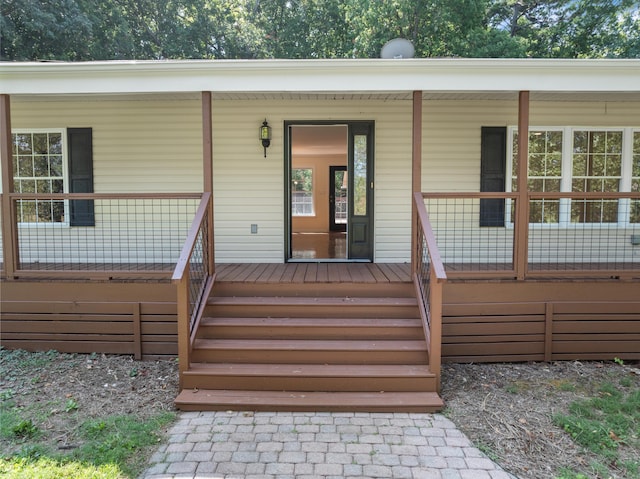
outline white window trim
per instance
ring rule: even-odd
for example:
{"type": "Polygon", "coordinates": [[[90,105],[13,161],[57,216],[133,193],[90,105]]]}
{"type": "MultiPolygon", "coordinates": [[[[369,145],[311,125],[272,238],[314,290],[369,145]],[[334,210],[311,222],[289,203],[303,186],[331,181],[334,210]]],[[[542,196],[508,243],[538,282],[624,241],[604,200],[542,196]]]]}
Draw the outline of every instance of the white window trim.
{"type": "MultiPolygon", "coordinates": [[[[62,153],[63,193],[69,193],[69,187],[68,154],[67,128],[31,128],[27,129],[21,128],[17,128],[11,130],[12,140],[13,143],[13,135],[20,134],[56,133],[60,133],[62,141],[62,153]]],[[[69,200],[64,200],[64,222],[53,222],[49,223],[43,222],[17,222],[19,228],[64,228],[70,226],[70,216],[69,200]]],[[[11,163],[13,166],[13,155],[12,153],[11,163]]]]}
{"type": "MultiPolygon", "coordinates": [[[[619,190],[622,193],[631,191],[633,158],[633,133],[640,132],[640,128],[636,127],[594,126],[551,126],[529,125],[529,131],[563,131],[562,159],[560,192],[571,192],[573,175],[573,149],[574,131],[614,131],[622,132],[622,155],[621,176],[619,190]]],[[[583,228],[587,227],[594,228],[609,227],[614,224],[620,227],[627,227],[631,225],[630,220],[629,199],[619,199],[618,219],[617,223],[572,223],[571,218],[571,199],[560,199],[559,222],[554,224],[548,223],[529,223],[529,227],[540,228],[583,228]]],[[[513,141],[514,133],[518,131],[518,127],[513,125],[508,127],[507,143],[507,159],[505,173],[505,192],[512,192],[513,168],[513,141]]],[[[505,207],[505,225],[513,228],[513,222],[511,216],[511,200],[507,199],[505,207]]]]}

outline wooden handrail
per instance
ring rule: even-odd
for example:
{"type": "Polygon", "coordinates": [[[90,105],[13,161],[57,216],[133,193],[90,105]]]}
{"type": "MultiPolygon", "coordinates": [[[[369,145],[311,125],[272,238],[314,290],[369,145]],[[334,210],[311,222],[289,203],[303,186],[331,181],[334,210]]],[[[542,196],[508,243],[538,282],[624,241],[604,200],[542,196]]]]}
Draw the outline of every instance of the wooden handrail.
{"type": "Polygon", "coordinates": [[[414,194],[420,198],[427,199],[466,199],[470,198],[473,199],[477,198],[482,199],[517,199],[519,195],[517,193],[509,192],[423,192],[419,192],[414,194]]]}
{"type": "Polygon", "coordinates": [[[608,199],[640,199],[640,192],[529,192],[528,195],[529,199],[578,199],[587,200],[591,199],[595,200],[608,199]]]}
{"type": "MultiPolygon", "coordinates": [[[[640,199],[640,192],[527,192],[530,199],[561,199],[565,198],[572,199],[640,199]]],[[[511,192],[421,192],[423,193],[415,193],[425,199],[517,199],[519,194],[511,192]]]]}
{"type": "Polygon", "coordinates": [[[213,286],[214,278],[214,272],[209,270],[209,263],[207,256],[213,247],[209,242],[209,236],[205,229],[212,227],[208,222],[212,196],[210,192],[204,192],[193,219],[192,223],[184,243],[171,280],[176,284],[177,292],[177,317],[180,387],[182,387],[184,373],[189,369],[191,358],[191,350],[198,324],[203,313],[206,302],[213,286]],[[198,242],[199,236],[202,242],[203,256],[202,284],[196,291],[192,291],[191,277],[190,273],[192,256],[198,242]]]}
{"type": "Polygon", "coordinates": [[[203,193],[45,193],[14,193],[7,194],[11,199],[32,200],[64,200],[68,199],[72,200],[79,199],[85,200],[110,199],[198,199],[202,197],[203,193]]]}
{"type": "Polygon", "coordinates": [[[191,256],[196,244],[198,233],[206,217],[207,209],[209,205],[211,197],[211,193],[204,193],[195,215],[188,233],[172,276],[172,281],[177,282],[181,281],[187,270],[186,266],[189,262],[191,256]]]}
{"type": "Polygon", "coordinates": [[[429,254],[437,282],[442,282],[447,280],[447,276],[445,270],[437,244],[436,238],[430,223],[428,215],[423,198],[423,193],[416,192],[414,195],[419,221],[419,223],[422,227],[429,254]]]}
{"type": "Polygon", "coordinates": [[[433,230],[431,226],[422,193],[416,192],[413,197],[417,220],[413,227],[419,230],[413,234],[419,239],[416,243],[416,249],[412,254],[412,260],[421,263],[412,265],[413,280],[420,311],[427,348],[428,359],[431,372],[436,375],[436,390],[440,393],[441,363],[442,311],[443,297],[443,283],[447,281],[447,277],[433,230]],[[429,263],[425,265],[423,257],[423,240],[426,246],[429,263]],[[421,272],[426,265],[429,274],[423,277],[421,272]],[[428,286],[424,284],[426,279],[428,286]]]}

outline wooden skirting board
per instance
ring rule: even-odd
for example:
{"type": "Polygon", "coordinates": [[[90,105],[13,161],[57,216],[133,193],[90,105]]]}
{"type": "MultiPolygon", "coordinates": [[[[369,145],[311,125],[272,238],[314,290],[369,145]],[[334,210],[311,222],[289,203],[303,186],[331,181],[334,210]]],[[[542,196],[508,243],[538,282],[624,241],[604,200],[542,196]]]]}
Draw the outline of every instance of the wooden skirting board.
{"type": "MultiPolygon", "coordinates": [[[[583,359],[640,359],[640,283],[636,281],[453,281],[444,284],[443,360],[460,362],[479,361],[529,361],[583,359]]],[[[175,357],[177,353],[175,286],[167,282],[121,282],[99,281],[47,282],[25,281],[0,281],[0,340],[3,347],[37,350],[56,349],[67,352],[96,352],[130,354],[143,358],[175,357]]],[[[242,269],[239,264],[228,268],[228,274],[241,281],[258,281],[255,286],[277,295],[282,295],[281,286],[290,290],[292,284],[272,283],[260,285],[256,267],[242,269]]],[[[286,274],[285,264],[260,269],[263,279],[269,269],[270,282],[279,274],[290,282],[294,277],[286,274]]],[[[399,296],[405,294],[398,289],[403,285],[381,276],[376,280],[399,296]]],[[[320,296],[326,294],[318,284],[317,276],[309,287],[320,296]]],[[[310,269],[296,266],[296,274],[304,270],[308,280],[310,269]]],[[[400,268],[380,268],[389,275],[400,268]]],[[[373,274],[378,274],[376,269],[366,269],[373,274]]],[[[376,291],[368,286],[362,290],[376,291]]],[[[323,270],[315,267],[313,273],[323,270]]]]}

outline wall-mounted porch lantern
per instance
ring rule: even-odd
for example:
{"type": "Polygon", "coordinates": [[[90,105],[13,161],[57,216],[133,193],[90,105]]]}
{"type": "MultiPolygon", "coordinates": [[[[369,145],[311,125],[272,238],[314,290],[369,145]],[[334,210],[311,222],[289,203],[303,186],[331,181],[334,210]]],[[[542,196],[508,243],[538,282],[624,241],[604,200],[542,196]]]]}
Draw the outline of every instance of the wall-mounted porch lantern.
{"type": "Polygon", "coordinates": [[[262,125],[259,129],[259,138],[261,142],[264,149],[264,156],[266,159],[266,150],[270,145],[271,138],[272,132],[272,128],[268,124],[266,118],[262,125]]]}

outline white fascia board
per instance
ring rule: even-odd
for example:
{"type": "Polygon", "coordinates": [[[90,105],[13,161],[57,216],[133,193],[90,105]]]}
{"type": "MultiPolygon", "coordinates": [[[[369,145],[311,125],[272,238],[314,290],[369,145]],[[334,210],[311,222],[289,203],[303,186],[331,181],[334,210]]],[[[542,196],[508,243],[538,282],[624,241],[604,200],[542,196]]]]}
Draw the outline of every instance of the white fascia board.
{"type": "Polygon", "coordinates": [[[224,92],[398,92],[419,90],[448,92],[515,91],[523,90],[564,92],[587,91],[599,92],[640,91],[640,60],[553,60],[531,59],[407,59],[401,60],[359,59],[355,60],[211,60],[55,63],[0,63],[0,93],[36,95],[195,92],[203,91],[224,92]]]}

